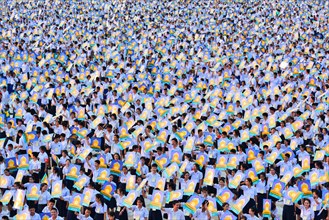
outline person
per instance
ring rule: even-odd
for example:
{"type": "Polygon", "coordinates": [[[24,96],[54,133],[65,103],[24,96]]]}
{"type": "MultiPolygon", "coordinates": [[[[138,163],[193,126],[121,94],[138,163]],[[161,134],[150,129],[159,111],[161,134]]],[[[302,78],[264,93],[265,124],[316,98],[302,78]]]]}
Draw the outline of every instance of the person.
{"type": "Polygon", "coordinates": [[[311,201],[309,199],[305,198],[302,203],[304,205],[300,205],[297,203],[295,203],[295,206],[301,210],[301,212],[300,216],[302,220],[314,220],[315,214],[314,215],[314,210],[312,210],[311,205],[311,201]]]}
{"type": "Polygon", "coordinates": [[[243,214],[247,219],[248,220],[257,220],[261,219],[257,217],[256,213],[256,209],[253,207],[251,208],[249,208],[249,213],[247,214],[243,214]]]}
{"type": "Polygon", "coordinates": [[[51,213],[50,211],[51,215],[51,218],[49,219],[54,220],[64,220],[62,217],[58,216],[58,212],[56,208],[52,208],[51,213]]]}
{"type": "Polygon", "coordinates": [[[322,199],[320,197],[320,192],[317,190],[313,190],[312,194],[312,198],[310,199],[311,203],[311,207],[314,212],[314,218],[315,220],[319,220],[321,219],[321,215],[320,210],[321,212],[321,207],[322,199]]]}
{"type": "Polygon", "coordinates": [[[35,207],[31,206],[30,208],[29,206],[29,211],[31,220],[41,220],[41,218],[39,214],[35,212],[37,211],[36,210],[35,207]]]}
{"type": "Polygon", "coordinates": [[[51,195],[48,191],[48,185],[46,183],[42,183],[40,187],[41,188],[41,192],[40,196],[38,200],[38,209],[37,213],[41,213],[46,206],[47,206],[47,202],[50,201],[51,197],[51,195]]]}
{"type": "Polygon", "coordinates": [[[68,216],[67,215],[67,210],[66,208],[69,201],[70,195],[71,197],[70,192],[66,186],[64,181],[62,181],[62,195],[56,201],[56,207],[58,208],[59,216],[64,217],[68,216]]]}
{"type": "Polygon", "coordinates": [[[107,206],[104,202],[103,198],[100,194],[96,194],[95,201],[95,202],[90,205],[90,207],[95,209],[95,213],[93,217],[94,220],[105,220],[106,218],[107,210],[107,206]]]}
{"type": "Polygon", "coordinates": [[[29,171],[31,175],[32,175],[34,179],[39,179],[39,173],[41,169],[41,164],[39,160],[38,159],[38,153],[34,152],[32,154],[32,159],[29,163],[29,171]]]}
{"type": "Polygon", "coordinates": [[[7,216],[9,215],[8,211],[6,211],[3,209],[3,205],[1,201],[0,204],[0,217],[7,216]]]}
{"type": "Polygon", "coordinates": [[[113,199],[114,197],[116,201],[115,215],[117,219],[122,220],[126,220],[128,219],[128,215],[127,208],[124,204],[123,201],[126,197],[125,194],[125,190],[119,187],[117,190],[118,193],[113,195],[113,199]]]}
{"type": "Polygon", "coordinates": [[[243,213],[249,213],[249,209],[256,206],[257,196],[256,190],[254,186],[253,185],[251,178],[246,178],[245,182],[244,183],[245,185],[240,186],[240,188],[243,192],[243,195],[248,198],[250,198],[248,202],[244,207],[243,209],[243,213]]]}
{"type": "Polygon", "coordinates": [[[211,218],[210,212],[209,212],[208,208],[209,202],[206,200],[204,200],[202,204],[201,209],[198,209],[194,215],[193,214],[193,219],[206,219],[210,220],[211,218]]]}
{"type": "Polygon", "coordinates": [[[53,208],[54,208],[58,209],[55,207],[55,200],[54,199],[50,199],[47,203],[47,206],[43,208],[42,213],[50,213],[53,208]]]}
{"type": "Polygon", "coordinates": [[[173,208],[162,208],[162,211],[166,213],[167,213],[168,217],[168,219],[174,219],[181,220],[185,220],[184,212],[183,211],[178,208],[180,208],[180,204],[179,201],[176,200],[172,202],[173,208]]]}
{"type": "Polygon", "coordinates": [[[259,176],[260,176],[260,180],[256,185],[257,199],[257,211],[260,213],[264,212],[263,211],[263,200],[267,198],[266,187],[266,180],[265,173],[260,173],[259,176]]]}
{"type": "Polygon", "coordinates": [[[141,198],[137,198],[137,205],[133,205],[131,208],[131,209],[133,213],[133,219],[136,220],[138,219],[143,220],[147,220],[149,215],[148,210],[144,207],[143,206],[143,202],[141,198]]]}
{"type": "Polygon", "coordinates": [[[82,220],[93,220],[93,218],[91,216],[91,212],[92,212],[91,208],[87,207],[86,207],[84,211],[84,214],[78,213],[76,212],[75,214],[77,215],[77,219],[82,220]]]}
{"type": "Polygon", "coordinates": [[[110,212],[109,215],[109,220],[115,220],[115,213],[114,212],[110,212]]]}

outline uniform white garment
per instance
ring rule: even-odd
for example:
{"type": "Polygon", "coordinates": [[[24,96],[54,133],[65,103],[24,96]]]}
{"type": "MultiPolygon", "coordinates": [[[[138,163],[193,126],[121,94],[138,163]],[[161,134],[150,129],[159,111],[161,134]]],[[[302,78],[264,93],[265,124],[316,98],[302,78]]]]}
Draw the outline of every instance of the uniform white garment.
{"type": "Polygon", "coordinates": [[[148,180],[148,185],[152,187],[156,187],[157,183],[157,182],[159,179],[160,178],[161,178],[159,174],[158,173],[152,174],[154,173],[148,173],[146,176],[146,177],[148,180]]]}
{"type": "Polygon", "coordinates": [[[249,197],[249,198],[254,199],[254,197],[255,197],[257,193],[256,194],[256,190],[254,186],[251,186],[250,188],[244,185],[242,186],[241,187],[242,191],[243,189],[243,195],[249,197]]]}
{"type": "Polygon", "coordinates": [[[148,211],[145,207],[138,208],[137,206],[132,206],[133,216],[134,219],[137,220],[143,220],[149,216],[148,211]]]}
{"type": "MultiPolygon", "coordinates": [[[[41,165],[40,161],[36,160],[37,161],[31,160],[29,163],[29,170],[40,170],[41,169],[41,165]]],[[[37,171],[34,171],[34,173],[37,173],[37,171]]]]}
{"type": "Polygon", "coordinates": [[[206,220],[211,218],[208,218],[208,214],[206,213],[209,211],[202,212],[201,208],[200,210],[199,208],[194,215],[194,218],[197,219],[201,219],[206,220]]]}
{"type": "Polygon", "coordinates": [[[77,217],[77,219],[82,220],[92,220],[94,219],[90,216],[86,217],[85,215],[79,214],[77,217]]]}
{"type": "Polygon", "coordinates": [[[42,192],[40,196],[38,202],[39,200],[38,204],[41,205],[46,205],[48,201],[52,198],[50,193],[47,191],[43,192],[42,192]]]}
{"type": "Polygon", "coordinates": [[[92,203],[90,207],[95,208],[95,212],[98,214],[102,214],[107,212],[107,206],[104,202],[104,205],[100,204],[102,203],[93,202],[95,203],[92,203]]]}
{"type": "Polygon", "coordinates": [[[165,208],[164,210],[168,215],[168,219],[173,220],[185,220],[184,212],[183,211],[179,209],[175,212],[173,208],[165,208]]]}
{"type": "Polygon", "coordinates": [[[299,207],[301,211],[301,213],[300,217],[304,220],[312,220],[314,217],[314,212],[310,206],[307,210],[305,207],[306,206],[300,205],[299,207]]]}
{"type": "Polygon", "coordinates": [[[41,220],[41,218],[39,214],[37,213],[36,213],[32,216],[30,215],[31,220],[41,220]]]}

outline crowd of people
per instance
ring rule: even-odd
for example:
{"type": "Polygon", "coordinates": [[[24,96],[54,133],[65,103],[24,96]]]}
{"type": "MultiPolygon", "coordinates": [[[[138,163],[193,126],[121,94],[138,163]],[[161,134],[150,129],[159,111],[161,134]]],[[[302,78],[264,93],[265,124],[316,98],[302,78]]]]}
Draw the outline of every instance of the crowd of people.
{"type": "Polygon", "coordinates": [[[216,0],[212,1],[200,0],[36,0],[5,0],[1,3],[0,30],[0,214],[1,219],[104,220],[109,219],[160,220],[247,219],[320,220],[329,218],[329,31],[329,2],[312,0],[216,0]]]}

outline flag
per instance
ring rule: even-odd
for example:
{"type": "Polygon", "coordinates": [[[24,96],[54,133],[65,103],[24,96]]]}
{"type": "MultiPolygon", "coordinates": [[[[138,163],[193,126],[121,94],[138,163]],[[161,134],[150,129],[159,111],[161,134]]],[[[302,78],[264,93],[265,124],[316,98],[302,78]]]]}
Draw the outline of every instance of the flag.
{"type": "Polygon", "coordinates": [[[183,209],[189,213],[193,215],[194,215],[199,207],[200,207],[204,200],[203,198],[197,195],[194,195],[190,197],[187,202],[183,205],[183,209]]]}
{"type": "Polygon", "coordinates": [[[83,195],[84,195],[82,203],[82,205],[88,207],[90,204],[92,197],[94,193],[94,189],[86,188],[83,191],[83,195]]]}
{"type": "Polygon", "coordinates": [[[108,200],[112,200],[111,199],[116,189],[116,185],[113,184],[107,181],[103,184],[103,185],[100,192],[104,197],[105,198],[108,200]]]}
{"type": "Polygon", "coordinates": [[[269,199],[263,199],[263,217],[265,217],[270,218],[271,216],[271,200],[269,199]]]}
{"type": "Polygon", "coordinates": [[[78,212],[79,212],[82,206],[83,196],[83,194],[77,193],[73,193],[73,194],[70,198],[68,209],[69,211],[78,212]]]}
{"type": "Polygon", "coordinates": [[[54,154],[52,154],[52,158],[55,162],[58,166],[59,164],[59,158],[54,154]]]}
{"type": "Polygon", "coordinates": [[[163,191],[158,190],[154,190],[151,198],[150,204],[150,208],[153,209],[157,210],[161,210],[163,198],[164,197],[163,192],[163,191]]]}
{"type": "Polygon", "coordinates": [[[48,186],[48,178],[46,173],[45,173],[41,180],[41,183],[46,183],[48,186]]]}

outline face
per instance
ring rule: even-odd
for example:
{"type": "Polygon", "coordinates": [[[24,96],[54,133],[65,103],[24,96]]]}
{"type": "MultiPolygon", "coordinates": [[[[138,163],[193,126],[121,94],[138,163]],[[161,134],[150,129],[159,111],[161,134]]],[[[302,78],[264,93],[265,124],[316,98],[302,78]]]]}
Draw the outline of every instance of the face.
{"type": "Polygon", "coordinates": [[[35,212],[35,208],[31,208],[30,211],[30,215],[34,216],[35,212]]]}
{"type": "Polygon", "coordinates": [[[52,209],[51,214],[52,218],[57,218],[57,211],[53,210],[52,209]]]}
{"type": "Polygon", "coordinates": [[[176,203],[173,208],[176,210],[180,209],[179,208],[179,203],[176,203]]]}
{"type": "Polygon", "coordinates": [[[42,188],[43,191],[46,191],[48,187],[47,185],[44,185],[42,188]]]}
{"type": "Polygon", "coordinates": [[[91,212],[90,210],[86,210],[85,213],[86,218],[87,217],[90,216],[91,212]]]}
{"type": "Polygon", "coordinates": [[[99,168],[99,164],[97,163],[95,163],[95,167],[98,168],[99,168]]]}
{"type": "Polygon", "coordinates": [[[142,206],[142,203],[139,199],[137,202],[137,206],[140,207],[142,206]]]}
{"type": "Polygon", "coordinates": [[[310,206],[310,204],[308,200],[305,200],[304,203],[303,203],[306,208],[309,208],[310,206]]]}

